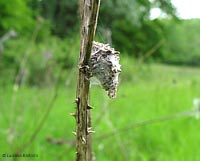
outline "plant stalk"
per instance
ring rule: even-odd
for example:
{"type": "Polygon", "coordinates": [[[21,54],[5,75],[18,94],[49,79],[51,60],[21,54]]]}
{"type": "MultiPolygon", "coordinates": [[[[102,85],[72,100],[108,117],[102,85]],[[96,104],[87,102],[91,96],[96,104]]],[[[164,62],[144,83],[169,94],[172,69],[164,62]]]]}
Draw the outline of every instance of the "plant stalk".
{"type": "Polygon", "coordinates": [[[81,40],[80,48],[79,67],[78,81],[77,88],[77,97],[75,101],[77,105],[76,110],[75,116],[76,118],[76,161],[89,161],[93,160],[92,151],[91,125],[91,120],[90,111],[91,107],[89,105],[89,87],[90,83],[89,76],[89,68],[88,66],[92,49],[92,45],[94,38],[97,24],[97,20],[99,11],[100,4],[100,0],[80,0],[80,10],[81,26],[80,30],[81,40]]]}

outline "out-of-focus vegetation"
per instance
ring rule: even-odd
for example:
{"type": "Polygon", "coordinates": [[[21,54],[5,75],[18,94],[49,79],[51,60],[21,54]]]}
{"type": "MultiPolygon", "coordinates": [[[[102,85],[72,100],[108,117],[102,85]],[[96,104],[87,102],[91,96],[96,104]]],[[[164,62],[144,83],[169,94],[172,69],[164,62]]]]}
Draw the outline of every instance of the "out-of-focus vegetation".
{"type": "MultiPolygon", "coordinates": [[[[106,94],[98,87],[91,88],[91,103],[95,108],[92,112],[93,117],[94,137],[94,149],[97,160],[129,160],[148,161],[152,160],[171,161],[199,161],[198,148],[198,130],[199,123],[193,118],[161,123],[151,126],[143,126],[137,129],[132,129],[118,133],[117,129],[131,125],[141,121],[189,110],[195,97],[199,97],[200,84],[199,75],[200,55],[199,48],[200,42],[199,35],[200,19],[182,20],[176,17],[176,10],[169,0],[102,0],[96,35],[96,40],[110,44],[121,52],[122,73],[120,77],[120,83],[117,100],[112,101],[107,99],[106,94]],[[155,19],[150,19],[151,8],[159,8],[164,15],[155,19]],[[102,137],[105,132],[113,132],[116,134],[102,137]]],[[[11,154],[19,152],[28,153],[35,153],[39,155],[38,160],[73,160],[75,156],[74,138],[71,133],[74,129],[75,124],[74,120],[66,115],[74,111],[73,101],[75,97],[77,69],[79,50],[79,21],[78,0],[0,0],[0,120],[1,124],[0,135],[0,153],[7,153],[11,154]],[[43,125],[39,126],[44,118],[43,125]],[[38,133],[34,135],[39,127],[38,133]]],[[[28,158],[19,158],[24,161],[28,158]]]]}
{"type": "MultiPolygon", "coordinates": [[[[0,81],[13,82],[17,74],[21,68],[27,83],[34,84],[44,85],[54,79],[56,71],[61,68],[69,69],[77,63],[77,54],[79,50],[79,20],[78,1],[74,0],[63,0],[59,1],[53,0],[43,0],[39,1],[31,0],[18,0],[9,2],[2,0],[0,3],[0,32],[1,40],[11,29],[16,32],[15,38],[12,37],[4,42],[0,40],[0,75],[9,79],[0,81]],[[23,59],[27,67],[20,65],[23,59]],[[34,74],[41,73],[36,77],[34,74]]],[[[129,0],[122,1],[118,0],[102,1],[100,13],[99,22],[97,33],[97,39],[101,41],[111,43],[115,48],[121,52],[121,55],[128,55],[146,61],[154,61],[174,64],[189,65],[199,65],[200,55],[198,51],[199,41],[199,32],[200,20],[179,20],[176,16],[176,11],[172,4],[167,0],[156,0],[152,1],[144,0],[139,0],[135,1],[129,0]],[[165,18],[150,19],[151,8],[160,8],[165,15],[165,18]]]]}
{"type": "MultiPolygon", "coordinates": [[[[91,103],[93,106],[92,114],[93,128],[95,132],[93,135],[93,143],[94,153],[97,161],[103,160],[108,161],[118,160],[117,161],[131,160],[152,161],[150,160],[161,161],[199,161],[199,143],[200,137],[199,133],[200,121],[195,119],[195,115],[164,122],[160,122],[150,125],[143,126],[136,128],[131,127],[139,122],[167,116],[193,109],[193,99],[200,96],[200,80],[199,76],[200,72],[198,68],[169,66],[156,64],[138,66],[128,57],[122,59],[123,71],[121,76],[121,80],[116,101],[109,100],[103,89],[96,87],[91,87],[91,103]],[[128,128],[125,130],[117,130],[121,128],[128,128]],[[108,135],[104,134],[111,133],[108,135]]],[[[0,100],[1,104],[0,113],[0,119],[1,125],[0,134],[1,146],[0,153],[12,154],[18,152],[18,150],[28,143],[28,145],[22,152],[26,154],[38,154],[37,158],[29,158],[35,160],[56,161],[75,160],[75,146],[73,141],[75,138],[72,132],[75,128],[75,123],[73,118],[68,114],[74,112],[74,105],[72,101],[75,97],[75,77],[67,77],[69,84],[65,86],[59,86],[57,93],[58,96],[51,109],[51,111],[44,125],[34,141],[30,142],[30,139],[47,111],[55,92],[53,88],[37,88],[24,86],[20,88],[17,93],[13,91],[12,86],[2,86],[0,89],[0,100]]],[[[24,161],[29,159],[25,158],[18,159],[24,161]]],[[[73,69],[69,74],[74,74],[73,69]]],[[[6,161],[6,158],[1,159],[6,161]]]]}

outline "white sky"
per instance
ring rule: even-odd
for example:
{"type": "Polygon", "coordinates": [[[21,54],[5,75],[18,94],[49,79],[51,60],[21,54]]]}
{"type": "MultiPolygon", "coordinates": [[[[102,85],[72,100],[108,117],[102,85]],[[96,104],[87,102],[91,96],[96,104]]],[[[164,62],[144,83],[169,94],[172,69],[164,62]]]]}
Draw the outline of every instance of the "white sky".
{"type": "Polygon", "coordinates": [[[184,19],[195,18],[200,18],[200,0],[172,0],[172,2],[177,9],[179,17],[180,17],[184,19]]]}
{"type": "MultiPolygon", "coordinates": [[[[173,5],[177,8],[177,12],[179,17],[183,19],[198,18],[200,18],[200,0],[172,0],[173,5]]],[[[160,10],[161,9],[156,8],[151,10],[151,18],[153,19],[163,15],[160,10]]]]}

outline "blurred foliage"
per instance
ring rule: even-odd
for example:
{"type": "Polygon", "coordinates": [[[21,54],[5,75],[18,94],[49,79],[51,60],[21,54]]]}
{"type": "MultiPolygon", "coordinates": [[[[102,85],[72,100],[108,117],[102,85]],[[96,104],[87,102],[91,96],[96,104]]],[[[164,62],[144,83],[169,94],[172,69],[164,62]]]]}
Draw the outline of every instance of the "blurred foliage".
{"type": "Polygon", "coordinates": [[[27,1],[28,0],[1,0],[0,3],[0,35],[11,29],[17,30],[17,31],[25,33],[27,31],[29,31],[30,32],[34,25],[33,12],[28,6],[27,1]]]}
{"type": "MultiPolygon", "coordinates": [[[[27,82],[33,85],[48,85],[55,81],[59,71],[63,69],[69,70],[77,64],[79,49],[79,21],[78,0],[13,0],[0,0],[0,7],[0,74],[4,79],[0,80],[6,83],[15,81],[17,75],[22,75],[20,82],[27,82]],[[11,29],[15,30],[18,36],[16,38],[10,37],[5,40],[5,36],[11,29]]],[[[199,34],[198,30],[200,26],[200,20],[178,20],[176,16],[176,10],[169,0],[123,0],[110,0],[108,1],[102,1],[101,5],[96,38],[105,43],[111,43],[115,48],[121,52],[121,55],[128,55],[132,57],[138,58],[143,61],[153,60],[168,63],[195,65],[200,65],[200,55],[198,51],[199,41],[199,34]],[[159,8],[164,16],[156,19],[151,19],[150,16],[152,8],[159,8]]]]}
{"type": "Polygon", "coordinates": [[[66,77],[66,73],[68,69],[74,67],[77,62],[77,55],[73,54],[79,52],[79,42],[77,36],[72,39],[68,39],[62,40],[60,38],[51,36],[44,40],[40,40],[39,42],[35,43],[34,36],[33,34],[32,37],[28,38],[24,37],[25,38],[18,38],[11,40],[6,43],[5,48],[3,55],[0,55],[0,76],[6,76],[6,79],[0,79],[0,84],[14,83],[18,75],[20,79],[18,83],[22,84],[27,83],[31,85],[48,86],[53,84],[56,80],[61,70],[66,71],[64,77],[66,77]]]}
{"type": "MultiPolygon", "coordinates": [[[[62,114],[73,112],[71,101],[75,96],[76,80],[79,50],[79,25],[78,0],[0,0],[0,88],[1,116],[2,128],[0,138],[2,146],[7,153],[14,154],[27,141],[37,126],[46,109],[53,99],[53,87],[59,80],[59,84],[68,84],[68,86],[59,88],[57,100],[51,105],[55,106],[38,138],[27,149],[27,154],[31,151],[39,154],[41,160],[51,160],[51,159],[66,160],[66,147],[68,151],[67,158],[72,160],[75,155],[71,144],[64,146],[55,146],[45,141],[48,136],[58,138],[67,136],[67,141],[72,138],[71,132],[74,121],[62,114]],[[19,89],[17,94],[12,88],[15,81],[20,85],[30,85],[19,89]],[[57,128],[62,121],[67,124],[62,128],[57,128]],[[17,32],[16,37],[7,35],[13,31],[17,32]],[[49,88],[31,88],[35,86],[49,88]]],[[[96,39],[99,39],[105,43],[110,42],[121,54],[121,62],[123,71],[120,76],[121,82],[118,95],[119,99],[115,101],[107,101],[102,90],[95,90],[98,88],[91,88],[91,104],[95,107],[101,107],[103,102],[103,108],[96,108],[97,112],[93,113],[97,119],[95,124],[99,135],[111,131],[113,127],[119,128],[126,126],[134,112],[133,123],[186,110],[190,107],[193,98],[199,97],[199,69],[197,68],[167,66],[158,64],[141,64],[141,62],[150,60],[181,65],[200,65],[199,36],[200,20],[177,20],[176,11],[170,0],[102,0],[100,12],[96,39]],[[155,19],[150,19],[151,8],[159,8],[165,16],[155,19]],[[121,115],[121,105],[124,105],[123,116],[119,118],[114,114],[121,115]],[[106,108],[112,106],[117,108],[106,108]]],[[[120,138],[121,145],[111,143],[116,142],[116,137],[102,140],[95,136],[94,148],[96,156],[102,160],[106,160],[110,156],[109,160],[190,160],[194,161],[198,160],[199,138],[197,125],[194,120],[186,121],[177,124],[165,123],[165,129],[158,124],[150,129],[146,126],[129,133],[125,132],[120,138]],[[122,150],[124,145],[127,157],[121,155],[116,159],[117,153],[122,150]],[[133,138],[132,144],[127,138],[133,138]],[[116,155],[108,155],[112,153],[116,155]]]]}
{"type": "Polygon", "coordinates": [[[176,11],[170,1],[166,0],[156,0],[152,1],[146,0],[138,0],[134,1],[128,0],[120,1],[122,0],[117,0],[113,1],[106,1],[102,3],[102,8],[100,11],[100,21],[104,28],[109,28],[112,32],[112,38],[114,46],[123,53],[127,53],[136,57],[141,57],[163,39],[163,25],[160,21],[156,20],[150,20],[150,12],[152,8],[159,8],[165,14],[167,18],[172,18],[177,19],[176,15],[176,11]]]}
{"type": "MultiPolygon", "coordinates": [[[[124,22],[116,21],[114,25],[115,27],[115,29],[113,31],[113,42],[116,47],[122,52],[129,53],[127,54],[132,55],[136,57],[140,57],[142,56],[152,48],[163,39],[164,39],[164,35],[161,33],[163,33],[162,26],[159,21],[155,20],[153,21],[145,21],[141,27],[133,26],[130,27],[130,25],[128,21],[122,21],[124,22]],[[142,29],[142,33],[141,31],[142,29]]],[[[155,55],[158,56],[158,54],[155,55]]]]}
{"type": "Polygon", "coordinates": [[[79,20],[78,13],[78,0],[58,0],[60,1],[54,0],[44,0],[38,1],[34,0],[30,0],[30,4],[29,2],[31,8],[36,11],[37,14],[43,17],[51,22],[51,30],[52,34],[57,35],[62,38],[66,36],[66,34],[68,34],[73,31],[77,31],[79,29],[78,24],[79,20]]]}
{"type": "MultiPolygon", "coordinates": [[[[119,87],[117,99],[113,100],[108,99],[105,92],[97,86],[91,88],[91,103],[95,108],[92,113],[93,129],[97,132],[93,136],[93,147],[96,160],[108,161],[199,161],[199,143],[200,137],[199,133],[200,123],[192,114],[193,109],[192,105],[193,99],[200,96],[200,78],[199,76],[200,72],[198,68],[168,66],[155,64],[138,66],[128,56],[122,59],[123,71],[121,76],[122,80],[119,87]],[[173,120],[162,122],[166,119],[161,119],[157,123],[151,120],[167,117],[173,120]],[[183,112],[189,116],[181,118],[183,112]],[[179,118],[173,119],[178,114],[179,118]]],[[[0,113],[1,131],[0,135],[1,145],[1,151],[5,151],[9,154],[15,154],[20,149],[27,145],[23,153],[27,154],[31,153],[38,154],[37,158],[31,160],[50,161],[54,160],[65,161],[70,161],[75,160],[75,145],[71,143],[75,138],[72,132],[75,127],[75,123],[74,119],[67,115],[75,110],[72,101],[76,96],[75,90],[76,86],[75,80],[65,87],[60,87],[56,93],[53,88],[35,88],[27,87],[19,88],[18,92],[13,92],[11,86],[2,86],[0,89],[0,99],[1,104],[0,113]],[[54,102],[48,117],[39,132],[35,140],[30,143],[28,141],[40,123],[53,99],[55,92],[58,96],[54,102]],[[59,141],[59,144],[49,140],[48,138],[59,141]]],[[[23,158],[19,161],[26,161],[31,159],[23,158]]],[[[73,74],[74,80],[77,76],[73,74]]],[[[1,160],[5,160],[2,156],[1,160]]]]}
{"type": "Polygon", "coordinates": [[[164,21],[165,25],[165,29],[166,43],[163,49],[162,56],[163,61],[167,63],[171,63],[181,65],[181,64],[186,65],[200,65],[200,54],[199,50],[200,42],[199,36],[200,36],[199,32],[200,24],[200,20],[198,19],[192,19],[190,20],[183,20],[178,23],[174,23],[173,21],[164,21]]]}

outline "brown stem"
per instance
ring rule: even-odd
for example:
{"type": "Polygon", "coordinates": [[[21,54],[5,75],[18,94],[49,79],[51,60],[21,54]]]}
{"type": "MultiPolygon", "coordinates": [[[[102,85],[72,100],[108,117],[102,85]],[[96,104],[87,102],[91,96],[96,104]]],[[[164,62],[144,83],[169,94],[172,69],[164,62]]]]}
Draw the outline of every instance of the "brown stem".
{"type": "Polygon", "coordinates": [[[91,126],[91,121],[89,101],[89,88],[90,82],[88,78],[88,66],[92,48],[92,42],[93,42],[96,29],[98,15],[100,3],[100,0],[80,0],[80,6],[81,28],[81,43],[80,50],[79,67],[79,71],[77,89],[77,97],[76,101],[77,105],[76,112],[76,158],[77,161],[91,161],[92,159],[92,144],[90,132],[91,126]]]}

